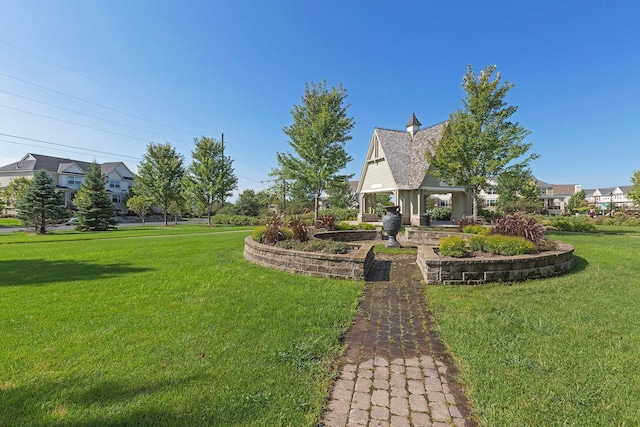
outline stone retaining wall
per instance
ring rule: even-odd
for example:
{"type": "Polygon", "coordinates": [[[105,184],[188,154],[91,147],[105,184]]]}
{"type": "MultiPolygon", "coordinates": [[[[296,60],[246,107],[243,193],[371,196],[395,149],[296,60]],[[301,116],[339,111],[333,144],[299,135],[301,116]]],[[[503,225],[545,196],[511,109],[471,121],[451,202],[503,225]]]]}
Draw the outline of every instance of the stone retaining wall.
{"type": "Polygon", "coordinates": [[[467,241],[471,235],[466,233],[457,232],[457,228],[452,227],[452,231],[426,231],[407,227],[404,234],[407,243],[416,245],[439,246],[441,239],[447,237],[455,235],[461,237],[467,241]]]}
{"type": "Polygon", "coordinates": [[[434,251],[435,247],[419,246],[418,251],[417,264],[421,270],[426,283],[465,284],[476,284],[497,281],[517,281],[561,275],[572,270],[575,265],[574,250],[573,246],[559,242],[557,250],[540,253],[515,256],[495,256],[475,258],[465,258],[441,257],[434,251]]]}
{"type": "Polygon", "coordinates": [[[244,251],[244,257],[249,261],[267,267],[299,274],[321,277],[338,278],[352,280],[365,280],[366,275],[374,260],[373,243],[367,243],[360,246],[355,254],[329,254],[310,252],[305,252],[279,248],[255,242],[250,235],[245,240],[244,251]]]}

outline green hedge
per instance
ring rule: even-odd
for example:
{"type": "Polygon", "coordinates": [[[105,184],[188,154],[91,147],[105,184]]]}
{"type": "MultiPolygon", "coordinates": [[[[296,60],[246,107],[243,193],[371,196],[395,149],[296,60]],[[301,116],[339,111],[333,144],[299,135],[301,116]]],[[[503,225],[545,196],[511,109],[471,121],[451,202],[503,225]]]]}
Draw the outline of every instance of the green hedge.
{"type": "Polygon", "coordinates": [[[426,210],[426,213],[429,214],[431,220],[436,220],[449,221],[451,218],[451,208],[449,207],[437,207],[430,209],[426,210]]]}
{"type": "Polygon", "coordinates": [[[214,224],[232,225],[245,226],[256,226],[260,225],[265,224],[266,220],[264,217],[255,217],[239,215],[230,215],[223,214],[219,215],[214,215],[211,219],[214,224]]]}
{"type": "Polygon", "coordinates": [[[562,231],[585,232],[596,232],[595,222],[592,219],[585,216],[554,216],[543,219],[544,226],[552,227],[558,230],[562,231]]]}

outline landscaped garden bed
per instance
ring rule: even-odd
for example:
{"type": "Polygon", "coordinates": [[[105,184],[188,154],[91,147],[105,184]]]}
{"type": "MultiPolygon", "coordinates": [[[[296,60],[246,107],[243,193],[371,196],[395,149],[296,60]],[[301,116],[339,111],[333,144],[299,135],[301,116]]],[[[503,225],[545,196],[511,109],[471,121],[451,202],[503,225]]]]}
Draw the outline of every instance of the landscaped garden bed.
{"type": "Polygon", "coordinates": [[[244,256],[247,260],[260,265],[278,270],[313,276],[354,280],[364,280],[374,260],[373,243],[367,243],[359,245],[354,245],[355,252],[348,254],[332,254],[317,252],[300,251],[263,244],[256,241],[249,235],[245,240],[244,256]]]}
{"type": "Polygon", "coordinates": [[[560,275],[572,270],[575,264],[573,255],[574,249],[571,245],[559,243],[556,250],[524,255],[508,256],[483,254],[482,256],[471,256],[463,258],[457,258],[440,255],[435,247],[427,246],[419,246],[418,251],[417,263],[423,274],[426,283],[431,284],[437,283],[452,284],[476,284],[497,281],[516,281],[560,275]]]}

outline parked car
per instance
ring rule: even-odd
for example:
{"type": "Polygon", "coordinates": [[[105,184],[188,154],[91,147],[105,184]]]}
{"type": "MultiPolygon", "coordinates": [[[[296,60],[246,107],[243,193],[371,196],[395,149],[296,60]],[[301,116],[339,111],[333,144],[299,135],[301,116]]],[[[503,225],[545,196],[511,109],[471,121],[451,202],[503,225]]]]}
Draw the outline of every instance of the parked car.
{"type": "Polygon", "coordinates": [[[65,223],[65,225],[75,225],[80,220],[76,217],[71,217],[73,218],[69,218],[65,223]]]}

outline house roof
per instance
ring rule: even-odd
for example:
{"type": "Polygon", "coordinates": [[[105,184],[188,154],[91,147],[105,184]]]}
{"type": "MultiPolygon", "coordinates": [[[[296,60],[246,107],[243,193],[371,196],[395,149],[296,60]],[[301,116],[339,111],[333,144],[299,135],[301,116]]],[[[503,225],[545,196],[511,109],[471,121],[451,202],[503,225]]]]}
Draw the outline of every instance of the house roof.
{"type": "Polygon", "coordinates": [[[407,127],[416,126],[420,126],[422,125],[416,117],[414,112],[413,114],[412,112],[412,116],[405,126],[407,127]]]}
{"type": "MultiPolygon", "coordinates": [[[[62,158],[31,153],[27,153],[20,161],[0,167],[0,173],[7,173],[19,171],[35,171],[43,169],[49,172],[57,173],[61,173],[74,164],[85,173],[92,163],[65,158],[62,158]]],[[[109,162],[101,164],[101,173],[105,175],[111,172],[118,166],[125,163],[119,162],[109,162]]],[[[127,178],[131,179],[131,177],[122,177],[127,178]]]]}
{"type": "Polygon", "coordinates": [[[382,149],[394,180],[398,189],[417,189],[421,185],[429,165],[425,157],[425,152],[440,141],[442,133],[447,123],[443,122],[416,132],[413,136],[409,132],[379,128],[375,128],[374,132],[382,149]]]}

